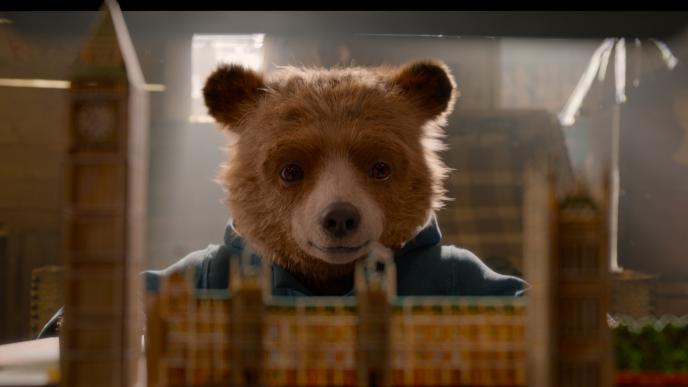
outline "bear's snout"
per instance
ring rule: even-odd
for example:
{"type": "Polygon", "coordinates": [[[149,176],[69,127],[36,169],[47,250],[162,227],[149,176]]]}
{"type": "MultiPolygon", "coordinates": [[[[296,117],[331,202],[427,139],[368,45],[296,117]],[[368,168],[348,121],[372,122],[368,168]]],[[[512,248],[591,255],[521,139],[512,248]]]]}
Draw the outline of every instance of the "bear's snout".
{"type": "Polygon", "coordinates": [[[326,207],[321,216],[321,225],[326,234],[335,238],[344,238],[349,236],[355,232],[358,228],[360,223],[360,214],[357,208],[348,202],[339,201],[332,203],[326,207]]]}

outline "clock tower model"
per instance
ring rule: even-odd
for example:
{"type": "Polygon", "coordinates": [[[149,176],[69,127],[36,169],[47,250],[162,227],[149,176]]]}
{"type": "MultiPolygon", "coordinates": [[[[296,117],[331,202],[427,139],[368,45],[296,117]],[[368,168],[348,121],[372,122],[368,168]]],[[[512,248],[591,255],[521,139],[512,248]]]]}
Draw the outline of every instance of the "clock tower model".
{"type": "Polygon", "coordinates": [[[66,187],[64,209],[64,233],[65,301],[60,350],[62,384],[66,386],[132,386],[138,374],[137,366],[141,351],[141,320],[138,297],[141,286],[139,274],[145,245],[147,165],[148,103],[143,76],[121,12],[114,0],[107,0],[99,14],[95,28],[74,65],[71,80],[71,98],[68,154],[66,158],[66,187]]]}
{"type": "Polygon", "coordinates": [[[524,179],[524,239],[525,275],[530,285],[528,307],[528,385],[534,387],[607,387],[612,385],[612,342],[607,320],[609,308],[610,275],[609,270],[609,212],[607,203],[608,185],[606,181],[601,184],[602,194],[595,195],[590,183],[579,182],[573,192],[557,192],[556,175],[550,172],[545,163],[528,165],[524,179]]]}

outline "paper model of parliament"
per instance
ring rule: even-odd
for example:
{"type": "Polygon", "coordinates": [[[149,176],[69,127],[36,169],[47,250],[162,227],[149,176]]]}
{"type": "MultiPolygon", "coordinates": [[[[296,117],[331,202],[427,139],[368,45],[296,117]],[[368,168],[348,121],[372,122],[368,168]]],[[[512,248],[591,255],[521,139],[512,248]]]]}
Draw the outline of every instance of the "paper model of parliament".
{"type": "Polygon", "coordinates": [[[396,68],[286,69],[263,75],[238,66],[219,67],[208,79],[204,91],[210,115],[240,138],[219,179],[226,189],[234,224],[229,224],[224,244],[197,251],[165,271],[140,273],[145,247],[147,159],[147,99],[144,80],[117,4],[107,2],[96,30],[81,54],[71,82],[73,127],[71,131],[65,218],[66,301],[60,331],[61,383],[68,386],[133,385],[143,370],[149,386],[231,385],[240,386],[604,386],[612,385],[611,339],[607,320],[609,276],[608,190],[603,180],[593,186],[580,182],[575,191],[562,193],[556,186],[556,173],[544,160],[527,168],[523,177],[524,280],[492,271],[467,249],[442,245],[434,214],[443,201],[442,180],[447,172],[438,155],[441,128],[456,99],[454,80],[445,65],[432,61],[413,62],[396,68]],[[341,284],[340,278],[352,278],[346,290],[334,295],[326,289],[329,282],[341,284]],[[340,124],[321,131],[313,122],[340,124]],[[90,120],[105,116],[113,119],[104,123],[90,120]],[[146,368],[139,367],[143,346],[146,368]]]}

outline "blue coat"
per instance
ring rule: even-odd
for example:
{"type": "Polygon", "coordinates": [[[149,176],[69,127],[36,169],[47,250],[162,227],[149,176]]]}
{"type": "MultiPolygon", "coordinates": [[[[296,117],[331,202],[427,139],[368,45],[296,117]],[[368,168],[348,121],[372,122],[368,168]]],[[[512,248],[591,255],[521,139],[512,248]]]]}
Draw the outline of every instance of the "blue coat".
{"type": "MultiPolygon", "coordinates": [[[[435,218],[431,223],[394,255],[397,274],[397,293],[402,296],[417,295],[511,296],[520,295],[528,285],[522,280],[515,277],[498,274],[485,265],[479,258],[468,250],[452,246],[441,246],[441,234],[435,218]]],[[[157,289],[160,277],[170,273],[184,271],[190,268],[196,271],[196,287],[200,289],[223,289],[228,287],[229,259],[230,255],[241,255],[245,248],[244,242],[235,232],[230,222],[225,229],[224,245],[210,245],[202,250],[194,251],[173,265],[163,270],[146,272],[146,283],[149,290],[157,289]]],[[[272,265],[272,291],[273,295],[292,296],[311,296],[316,295],[284,269],[277,265],[272,265]]],[[[252,255],[254,263],[259,262],[260,258],[252,255]]],[[[352,289],[347,295],[354,294],[352,289]]]]}

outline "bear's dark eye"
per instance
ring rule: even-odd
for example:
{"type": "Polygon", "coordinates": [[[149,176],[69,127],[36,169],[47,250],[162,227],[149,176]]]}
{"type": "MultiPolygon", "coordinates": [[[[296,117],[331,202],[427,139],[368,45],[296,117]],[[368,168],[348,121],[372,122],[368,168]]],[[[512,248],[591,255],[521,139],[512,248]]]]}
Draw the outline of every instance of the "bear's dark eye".
{"type": "Polygon", "coordinates": [[[391,173],[391,167],[387,163],[380,161],[373,163],[370,169],[369,173],[370,177],[371,177],[377,180],[386,180],[390,177],[391,173]]]}
{"type": "Polygon", "coordinates": [[[295,164],[289,164],[282,168],[280,176],[282,180],[288,183],[292,183],[303,179],[304,175],[303,169],[299,165],[295,164]]]}

